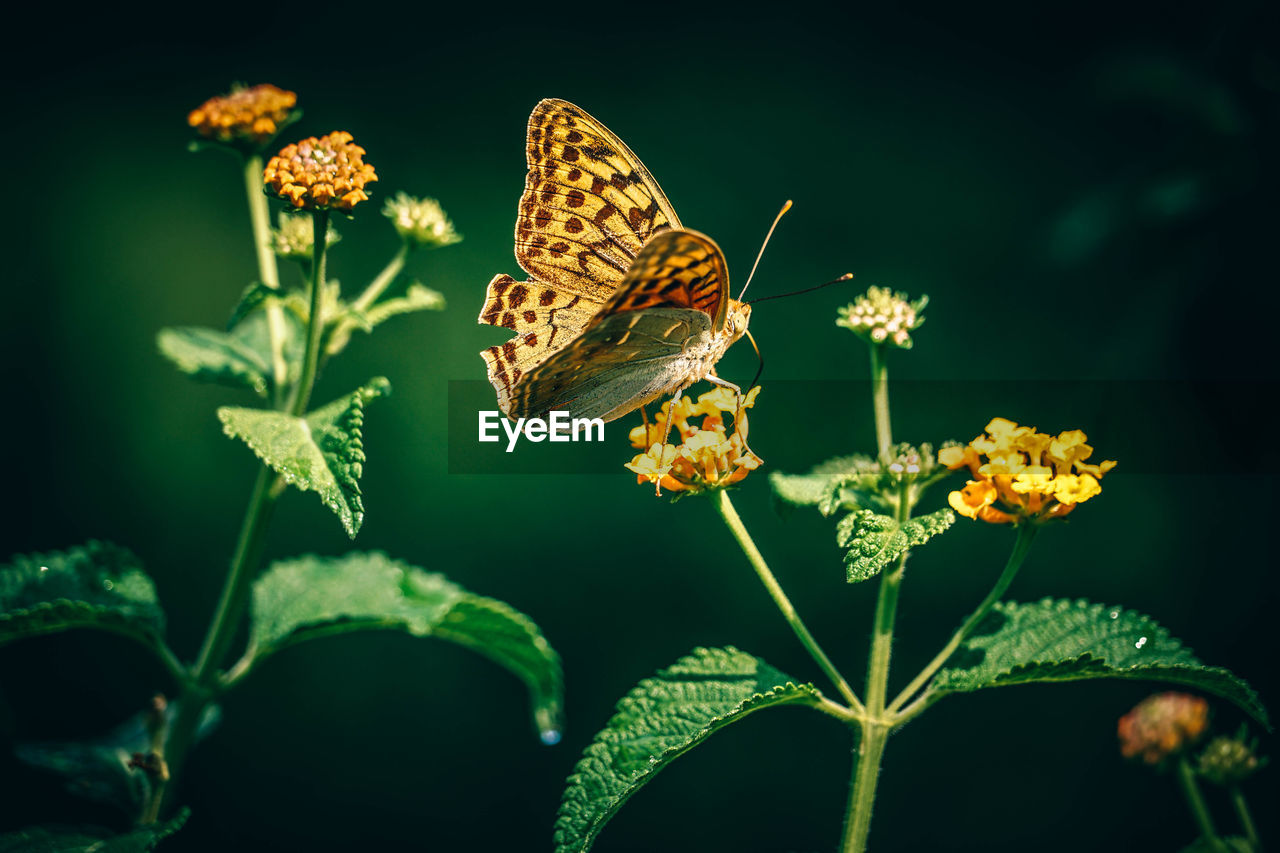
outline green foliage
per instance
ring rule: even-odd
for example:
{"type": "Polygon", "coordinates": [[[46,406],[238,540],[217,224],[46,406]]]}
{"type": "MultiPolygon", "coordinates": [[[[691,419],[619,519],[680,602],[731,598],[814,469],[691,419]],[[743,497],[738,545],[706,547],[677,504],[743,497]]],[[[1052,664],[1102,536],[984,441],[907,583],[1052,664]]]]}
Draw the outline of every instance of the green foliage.
{"type": "Polygon", "coordinates": [[[165,621],[151,579],[140,569],[140,562],[129,550],[107,543],[93,541],[65,551],[13,556],[11,563],[0,567],[0,645],[17,639],[79,628],[97,628],[134,637],[155,650],[160,647],[165,621]]]}
{"type": "Polygon", "coordinates": [[[227,326],[229,331],[233,329],[257,309],[265,306],[268,300],[277,298],[278,291],[258,281],[254,281],[246,287],[233,310],[227,326]]]}
{"type": "Polygon", "coordinates": [[[107,830],[96,828],[34,827],[0,835],[0,853],[144,853],[153,849],[160,841],[177,832],[189,817],[189,810],[183,809],[168,822],[139,827],[122,834],[114,834],[107,830]]]}
{"type": "Polygon", "coordinates": [[[837,541],[840,546],[849,549],[844,558],[850,583],[870,579],[909,548],[924,544],[930,538],[945,531],[953,524],[955,517],[951,510],[941,510],[930,514],[909,519],[900,526],[895,519],[867,510],[858,510],[841,519],[837,526],[837,541]]]}
{"type": "Polygon", "coordinates": [[[869,456],[855,454],[850,456],[833,458],[817,465],[806,474],[788,474],[781,472],[771,472],[769,479],[780,509],[802,506],[815,506],[826,517],[842,508],[855,509],[862,505],[856,493],[872,490],[880,478],[881,468],[878,462],[869,456]]]}
{"type": "Polygon", "coordinates": [[[289,483],[305,491],[314,491],[339,518],[349,536],[354,538],[363,520],[364,512],[358,481],[365,461],[362,438],[364,409],[368,402],[390,392],[390,384],[379,376],[365,386],[300,418],[278,411],[232,407],[219,408],[218,413],[227,435],[243,440],[260,458],[289,483]]]}
{"type": "MultiPolygon", "coordinates": [[[[348,306],[340,319],[348,319],[357,327],[368,333],[387,320],[399,315],[428,310],[438,311],[446,308],[445,298],[441,293],[425,286],[416,280],[409,281],[401,295],[385,297],[364,311],[348,306]]],[[[326,346],[326,351],[332,355],[342,350],[349,341],[350,329],[339,324],[326,346]]]]}
{"type": "Polygon", "coordinates": [[[536,725],[545,742],[558,741],[563,688],[559,658],[532,620],[502,602],[470,593],[439,574],[430,573],[378,553],[353,553],[335,559],[310,556],[275,563],[254,583],[249,655],[255,664],[276,651],[312,638],[370,629],[401,630],[415,636],[440,638],[463,645],[493,660],[523,680],[530,689],[536,725]]]}
{"type": "Polygon", "coordinates": [[[589,850],[602,829],[628,798],[673,760],[693,748],[716,731],[756,710],[788,704],[815,705],[821,696],[811,684],[797,685],[792,679],[758,659],[733,648],[699,648],[653,678],[645,679],[618,703],[616,714],[587,748],[567,781],[555,827],[556,853],[589,850]]]}
{"type": "Polygon", "coordinates": [[[1107,678],[1167,681],[1196,688],[1232,701],[1264,725],[1268,725],[1267,712],[1250,686],[1227,670],[1203,665],[1190,651],[1151,618],[1136,612],[1080,601],[1045,599],[1036,603],[1001,602],[950,660],[951,666],[938,672],[929,689],[943,694],[1013,684],[1107,678]]]}
{"type": "Polygon", "coordinates": [[[270,365],[250,346],[232,334],[213,329],[197,327],[162,328],[156,337],[160,353],[174,363],[178,370],[199,380],[252,390],[259,396],[265,398],[269,390],[270,365]]]}

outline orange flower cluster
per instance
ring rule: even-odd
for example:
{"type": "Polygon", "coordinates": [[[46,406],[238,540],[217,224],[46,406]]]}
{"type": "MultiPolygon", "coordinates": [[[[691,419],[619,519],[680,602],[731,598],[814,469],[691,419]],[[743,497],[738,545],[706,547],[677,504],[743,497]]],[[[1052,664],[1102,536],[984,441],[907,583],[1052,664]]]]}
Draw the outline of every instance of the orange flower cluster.
{"type": "Polygon", "coordinates": [[[745,410],[753,405],[760,388],[755,388],[744,398],[729,389],[721,387],[699,396],[696,404],[682,395],[672,409],[671,403],[664,404],[654,423],[635,427],[628,435],[632,446],[645,451],[624,467],[636,473],[638,483],[653,482],[659,495],[664,487],[673,492],[692,494],[735,485],[763,463],[746,444],[748,428],[745,410]],[[681,437],[680,445],[663,444],[668,433],[668,417],[673,431],[681,437]],[[727,433],[725,414],[735,415],[733,435],[727,433]],[[689,421],[700,416],[702,420],[697,426],[689,421]]]}
{"type": "Polygon", "coordinates": [[[1112,460],[1093,465],[1085,462],[1093,452],[1084,432],[1072,429],[1053,436],[1002,418],[995,418],[986,426],[986,432],[967,445],[942,448],[938,455],[939,462],[952,470],[967,467],[973,477],[962,490],[950,492],[949,504],[956,512],[969,518],[992,523],[1008,523],[1027,518],[1038,522],[1064,517],[1078,505],[1101,492],[1100,478],[1117,464],[1112,460]]]}
{"type": "Polygon", "coordinates": [[[1203,698],[1171,691],[1149,696],[1118,721],[1118,734],[1122,755],[1127,758],[1140,757],[1143,762],[1154,765],[1194,743],[1208,726],[1209,705],[1203,698]]]}
{"type": "Polygon", "coordinates": [[[353,143],[351,133],[336,131],[323,137],[310,137],[285,147],[269,161],[264,171],[264,182],[277,195],[289,201],[295,208],[312,210],[335,209],[349,211],[357,204],[368,199],[363,187],[378,179],[373,166],[364,162],[365,149],[353,143]]]}
{"type": "Polygon", "coordinates": [[[234,90],[228,95],[211,98],[189,114],[187,123],[203,136],[222,142],[242,141],[261,146],[277,133],[282,125],[288,123],[297,101],[297,94],[269,84],[262,85],[234,90]]]}

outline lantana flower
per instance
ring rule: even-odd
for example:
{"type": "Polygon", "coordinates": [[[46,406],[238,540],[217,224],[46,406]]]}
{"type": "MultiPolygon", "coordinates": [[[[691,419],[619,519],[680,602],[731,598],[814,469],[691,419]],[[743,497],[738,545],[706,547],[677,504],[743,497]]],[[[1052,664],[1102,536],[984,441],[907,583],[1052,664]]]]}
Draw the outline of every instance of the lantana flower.
{"type": "Polygon", "coordinates": [[[277,134],[280,129],[295,118],[296,94],[269,84],[264,84],[246,88],[236,88],[229,94],[211,98],[188,114],[188,122],[201,136],[225,143],[244,143],[254,147],[261,146],[277,134]]]}
{"type": "Polygon", "coordinates": [[[1127,758],[1139,757],[1147,764],[1156,765],[1194,743],[1204,732],[1208,725],[1209,709],[1207,701],[1200,697],[1173,691],[1153,695],[1142,701],[1119,720],[1117,730],[1122,755],[1127,758]]]}
{"type": "Polygon", "coordinates": [[[1101,493],[1099,479],[1115,466],[1117,462],[1086,463],[1093,451],[1081,430],[1071,430],[1053,436],[1002,418],[995,418],[986,426],[986,432],[964,446],[944,447],[939,453],[939,462],[953,470],[967,467],[973,477],[962,489],[949,493],[949,505],[957,512],[969,518],[994,523],[1013,523],[1024,519],[1040,522],[1067,516],[1078,505],[1101,493]]]}
{"type": "Polygon", "coordinates": [[[1267,758],[1258,758],[1256,740],[1247,740],[1243,726],[1241,732],[1234,737],[1220,736],[1213,739],[1205,748],[1199,759],[1198,768],[1200,774],[1216,784],[1228,786],[1236,785],[1253,775],[1257,770],[1266,764],[1267,758]]]}
{"type": "Polygon", "coordinates": [[[624,467],[636,473],[638,483],[653,482],[659,495],[664,487],[669,491],[684,494],[695,494],[736,484],[761,465],[762,461],[746,444],[748,428],[746,409],[752,407],[760,390],[757,386],[744,397],[727,388],[720,387],[699,396],[696,403],[683,395],[674,404],[666,403],[653,422],[633,428],[628,436],[632,446],[643,451],[624,467]],[[726,414],[734,419],[732,435],[725,424],[726,414]],[[664,443],[671,437],[678,438],[679,444],[664,443]]]}
{"type": "Polygon", "coordinates": [[[322,137],[310,137],[285,147],[269,161],[264,171],[264,182],[270,190],[299,209],[315,210],[336,209],[348,212],[357,204],[368,199],[364,189],[367,184],[378,180],[373,166],[364,162],[365,149],[355,144],[351,133],[336,131],[322,137]]]}
{"type": "Polygon", "coordinates": [[[398,233],[407,241],[418,246],[431,247],[443,247],[461,241],[461,237],[437,200],[430,198],[417,198],[400,191],[394,198],[387,201],[382,214],[390,219],[398,233]]]}
{"type": "Polygon", "coordinates": [[[886,343],[908,350],[912,345],[910,333],[921,326],[925,320],[922,313],[929,299],[926,295],[914,301],[908,301],[906,294],[879,287],[873,286],[864,294],[848,305],[838,309],[837,325],[847,328],[874,344],[886,343]]]}

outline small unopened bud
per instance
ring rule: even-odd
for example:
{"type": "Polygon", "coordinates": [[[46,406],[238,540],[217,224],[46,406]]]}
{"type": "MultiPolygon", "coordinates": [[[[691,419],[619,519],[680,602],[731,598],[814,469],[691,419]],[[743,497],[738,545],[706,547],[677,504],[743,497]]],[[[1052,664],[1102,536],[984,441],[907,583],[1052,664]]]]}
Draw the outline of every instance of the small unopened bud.
{"type": "Polygon", "coordinates": [[[928,301],[927,295],[909,303],[906,294],[872,286],[852,303],[839,309],[837,323],[876,344],[889,343],[899,348],[908,349],[913,345],[910,332],[920,327],[924,321],[922,312],[928,301]]]}
{"type": "MultiPolygon", "coordinates": [[[[314,246],[313,233],[313,217],[286,212],[280,212],[278,219],[279,227],[272,229],[270,238],[272,250],[281,258],[304,261],[312,260],[314,246]]],[[[326,235],[326,248],[331,247],[342,238],[330,222],[326,235]]]]}
{"type": "Polygon", "coordinates": [[[437,200],[430,198],[417,198],[401,192],[385,204],[383,213],[393,224],[399,234],[407,241],[420,246],[431,247],[441,247],[459,242],[463,238],[456,231],[453,224],[437,200]]]}
{"type": "Polygon", "coordinates": [[[1235,737],[1220,736],[1213,739],[1206,747],[1199,760],[1199,773],[1218,785],[1235,785],[1249,777],[1265,763],[1265,759],[1259,759],[1255,752],[1256,742],[1246,741],[1242,733],[1235,737]]]}

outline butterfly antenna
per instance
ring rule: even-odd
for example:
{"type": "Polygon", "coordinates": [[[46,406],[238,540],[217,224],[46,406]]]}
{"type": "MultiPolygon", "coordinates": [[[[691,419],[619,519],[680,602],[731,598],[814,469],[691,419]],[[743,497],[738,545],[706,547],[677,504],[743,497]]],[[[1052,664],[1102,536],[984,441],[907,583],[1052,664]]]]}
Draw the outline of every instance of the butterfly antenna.
{"type": "Polygon", "coordinates": [[[853,279],[854,273],[847,273],[838,278],[819,285],[792,292],[767,296],[752,300],[748,303],[753,305],[759,302],[802,294],[814,291],[836,284],[853,279]]]}
{"type": "Polygon", "coordinates": [[[778,223],[784,215],[788,212],[792,205],[792,200],[787,200],[775,218],[763,242],[752,268],[747,281],[744,285],[738,297],[740,302],[755,273],[764,251],[778,223]]]}

